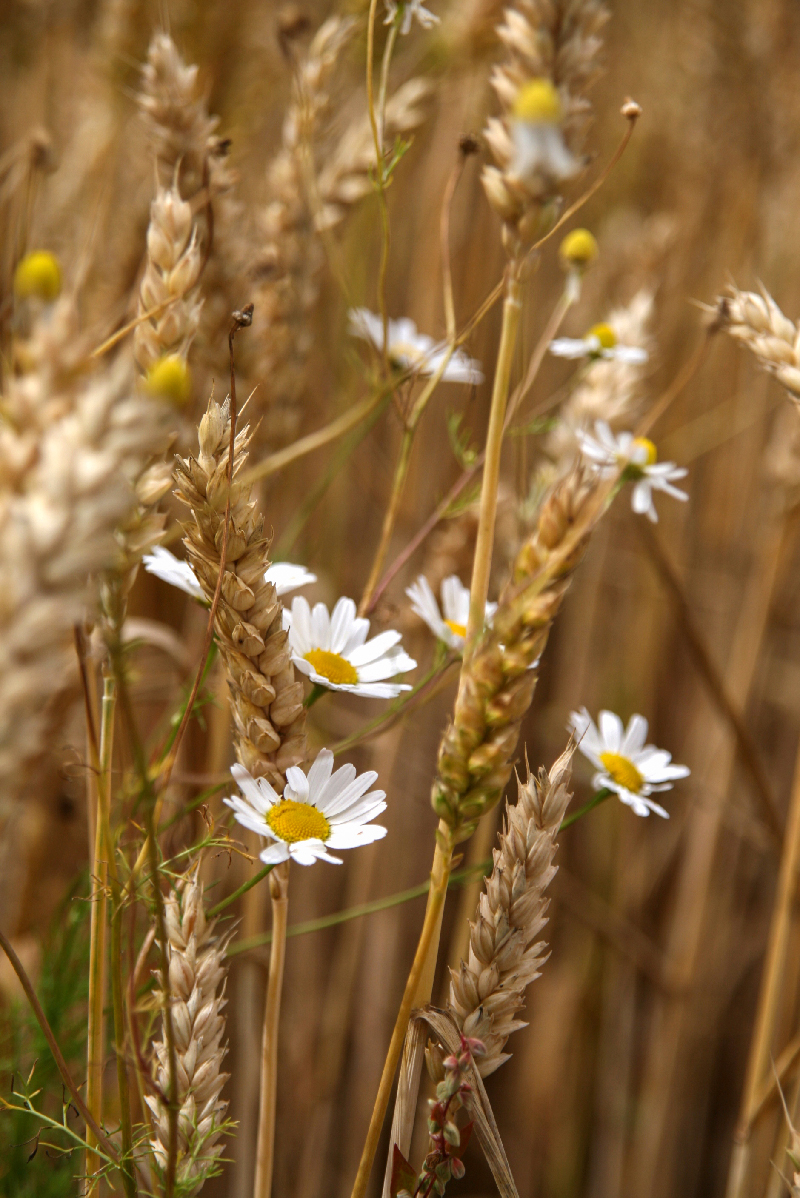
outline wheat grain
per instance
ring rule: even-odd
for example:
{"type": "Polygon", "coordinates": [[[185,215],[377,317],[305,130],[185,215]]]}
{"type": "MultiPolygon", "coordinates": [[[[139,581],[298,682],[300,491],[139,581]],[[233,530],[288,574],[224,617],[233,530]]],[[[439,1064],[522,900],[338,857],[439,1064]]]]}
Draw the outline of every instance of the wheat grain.
{"type": "MultiPolygon", "coordinates": [[[[173,890],[164,904],[169,968],[169,994],[157,991],[162,1008],[169,1002],[175,1045],[177,1074],[178,1138],[176,1183],[183,1198],[192,1198],[209,1178],[219,1172],[218,1164],[228,1102],[220,1096],[229,1075],[221,1071],[228,1045],[224,1044],[225,1018],[226,939],[214,935],[214,923],[207,923],[203,906],[203,891],[196,868],[178,893],[173,890]]],[[[169,1143],[169,1116],[164,1098],[170,1091],[169,1055],[164,1038],[154,1043],[156,1094],[145,1097],[153,1117],[152,1149],[159,1169],[166,1169],[169,1143]]]]}
{"type": "Polygon", "coordinates": [[[524,1004],[525,989],[538,975],[545,958],[546,945],[538,938],[547,920],[549,901],[544,895],[558,868],[553,863],[557,846],[556,837],[571,796],[569,787],[573,746],[569,747],[548,771],[542,767],[537,778],[529,772],[524,784],[518,781],[517,803],[507,802],[503,829],[493,855],[494,863],[491,875],[485,881],[475,921],[471,925],[469,957],[451,975],[450,1008],[464,1036],[479,1038],[486,1047],[486,1054],[476,1061],[482,1077],[495,1071],[511,1055],[503,1051],[510,1034],[526,1025],[516,1017],[524,1004]]]}
{"type": "MultiPolygon", "coordinates": [[[[301,763],[305,756],[305,715],[302,683],[296,680],[286,633],[282,626],[282,607],[273,585],[263,577],[269,564],[264,522],[249,489],[234,482],[246,461],[250,432],[246,425],[236,433],[226,565],[215,623],[218,645],[227,668],[237,758],[253,777],[264,776],[282,790],[287,767],[301,763]]],[[[230,424],[230,401],[221,405],[211,400],[199,426],[199,456],[176,461],[176,494],[191,510],[193,519],[184,526],[188,558],[209,601],[215,593],[219,573],[227,483],[230,424]]]]}

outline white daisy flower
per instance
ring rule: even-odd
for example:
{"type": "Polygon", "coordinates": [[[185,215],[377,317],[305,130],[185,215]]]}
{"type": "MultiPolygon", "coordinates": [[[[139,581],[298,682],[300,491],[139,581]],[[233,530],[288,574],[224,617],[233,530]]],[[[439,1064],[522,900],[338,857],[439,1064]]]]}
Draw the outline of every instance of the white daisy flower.
{"type": "MultiPolygon", "coordinates": [[[[447,352],[445,342],[436,343],[430,336],[419,332],[414,322],[407,318],[388,321],[388,352],[390,360],[401,369],[412,368],[429,377],[435,374],[447,352]]],[[[349,311],[349,334],[370,342],[379,350],[383,350],[383,323],[380,317],[364,308],[356,308],[349,311]]],[[[479,362],[470,358],[460,350],[455,350],[442,375],[442,381],[480,384],[484,378],[479,362]]]]}
{"type": "MultiPolygon", "coordinates": [[[[459,651],[464,647],[470,602],[470,591],[460,581],[456,575],[449,576],[443,582],[441,588],[442,609],[440,609],[426,576],[420,575],[414,583],[405,590],[410,599],[412,610],[423,620],[433,633],[451,649],[459,651]]],[[[496,603],[487,603],[485,610],[486,623],[490,624],[497,607],[496,603]]]]}
{"type": "Polygon", "coordinates": [[[254,779],[242,765],[236,763],[230,770],[242,793],[223,800],[234,812],[237,823],[272,841],[259,855],[264,864],[278,864],[291,858],[301,865],[310,865],[319,860],[340,864],[341,859],[330,854],[329,850],[349,849],[377,841],[386,835],[386,828],[369,822],[386,809],[385,792],[381,790],[369,791],[378,776],[373,770],[358,776],[353,764],[345,764],[332,774],[334,755],[330,750],[322,749],[306,774],[298,767],[290,767],[286,772],[287,781],[282,799],[265,778],[254,779]]]}
{"type": "Polygon", "coordinates": [[[596,421],[594,437],[579,429],[576,436],[583,455],[593,463],[601,475],[608,477],[621,470],[623,480],[633,481],[632,508],[638,514],[646,514],[652,522],[657,522],[658,518],[652,495],[653,490],[662,491],[682,501],[688,500],[687,493],[673,486],[673,482],[686,476],[688,472],[686,468],[678,467],[672,462],[658,462],[656,446],[647,437],[635,438],[631,432],[625,432],[615,435],[606,421],[596,421]]]}
{"type": "Polygon", "coordinates": [[[583,338],[557,338],[550,343],[550,352],[556,356],[575,359],[582,358],[614,360],[633,365],[642,364],[648,360],[648,351],[642,347],[619,344],[614,328],[605,323],[600,323],[593,326],[583,338]]]}
{"type": "Polygon", "coordinates": [[[521,181],[533,184],[543,175],[549,180],[560,181],[572,178],[581,168],[581,163],[568,148],[562,134],[563,107],[558,91],[549,79],[540,77],[530,80],[520,88],[511,110],[509,127],[514,149],[514,156],[509,166],[510,173],[521,181]]]}
{"type": "Polygon", "coordinates": [[[386,16],[384,24],[391,25],[395,20],[399,9],[402,16],[402,21],[399,31],[401,35],[407,35],[410,31],[413,18],[416,17],[423,29],[429,29],[440,23],[440,17],[432,13],[423,6],[422,0],[385,0],[386,16]]]}
{"type": "MultiPolygon", "coordinates": [[[[152,553],[143,557],[143,561],[146,571],[201,601],[205,602],[205,595],[191,566],[188,562],[179,559],[165,548],[157,546],[152,553]]],[[[274,583],[278,597],[316,581],[317,577],[302,566],[284,562],[278,562],[269,566],[265,573],[265,581],[274,583]]]]}
{"type": "Polygon", "coordinates": [[[651,811],[667,819],[667,811],[649,798],[651,794],[671,789],[674,780],[687,777],[690,773],[689,767],[671,763],[671,754],[646,743],[648,721],[640,715],[632,715],[626,730],[617,714],[604,710],[599,713],[599,730],[584,707],[571,715],[568,727],[575,735],[579,748],[598,770],[593,779],[595,789],[607,788],[617,793],[622,802],[631,807],[638,816],[647,816],[651,811]]]}
{"type": "Polygon", "coordinates": [[[284,609],[284,627],[288,628],[292,659],[297,668],[315,684],[324,688],[379,698],[394,698],[402,691],[411,689],[410,684],[388,683],[384,680],[414,669],[417,663],[400,647],[401,633],[390,629],[368,640],[369,620],[357,616],[354,600],[342,597],[338,600],[331,614],[323,603],[317,603],[312,610],[304,597],[295,597],[290,610],[284,609]]]}

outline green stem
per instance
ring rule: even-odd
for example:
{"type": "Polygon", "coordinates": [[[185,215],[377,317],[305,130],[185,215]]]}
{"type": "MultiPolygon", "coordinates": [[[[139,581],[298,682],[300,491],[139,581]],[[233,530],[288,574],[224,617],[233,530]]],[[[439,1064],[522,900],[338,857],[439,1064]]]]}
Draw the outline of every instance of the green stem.
{"type": "Polygon", "coordinates": [[[389,502],[384,518],[379,542],[359,608],[359,614],[363,615],[370,602],[371,598],[380,576],[392,536],[410,463],[415,427],[407,427],[404,431],[389,502]]]}
{"type": "Polygon", "coordinates": [[[421,681],[414,686],[411,690],[392,702],[388,709],[368,722],[358,731],[336,743],[332,749],[335,755],[347,750],[375,733],[385,725],[390,726],[405,713],[405,708],[439,675],[444,675],[451,665],[455,664],[457,658],[449,656],[441,661],[437,661],[421,681]]]}
{"type": "Polygon", "coordinates": [[[304,699],[303,706],[307,709],[311,708],[321,698],[328,693],[328,688],[315,683],[307,697],[304,699]]]}
{"type": "Polygon", "coordinates": [[[101,723],[101,774],[99,814],[103,824],[104,853],[112,902],[110,967],[114,1034],[122,1146],[121,1163],[122,1183],[126,1198],[136,1198],[137,1189],[133,1167],[133,1140],[129,1084],[125,1048],[125,1023],[123,999],[121,922],[123,906],[121,889],[110,825],[110,775],[116,707],[116,689],[114,677],[110,674],[105,678],[101,723]]]}
{"type": "Polygon", "coordinates": [[[608,798],[615,792],[607,788],[603,788],[596,793],[590,801],[569,816],[565,817],[560,826],[559,831],[562,831],[576,822],[583,816],[598,806],[608,798]]]}
{"type": "MultiPolygon", "coordinates": [[[[108,900],[107,894],[110,835],[110,775],[113,750],[114,705],[113,698],[113,679],[107,675],[104,680],[99,756],[97,767],[95,841],[91,875],[94,897],[91,907],[87,1047],[87,1080],[86,1097],[87,1107],[98,1124],[102,1124],[105,1033],[104,1011],[106,986],[107,952],[108,900]]],[[[91,1178],[99,1166],[99,1160],[93,1151],[95,1138],[91,1128],[87,1127],[86,1177],[91,1178]]]]}
{"type": "Polygon", "coordinates": [[[470,607],[465,650],[465,658],[471,653],[477,638],[483,630],[493,546],[501,454],[513,356],[521,310],[521,287],[520,264],[514,260],[507,266],[507,271],[501,335],[495,371],[489,423],[486,442],[478,528],[470,592],[470,607]]]}
{"type": "Polygon", "coordinates": [[[231,894],[214,906],[206,914],[208,919],[220,914],[226,908],[233,903],[269,874],[275,866],[271,864],[266,866],[231,894]]]}

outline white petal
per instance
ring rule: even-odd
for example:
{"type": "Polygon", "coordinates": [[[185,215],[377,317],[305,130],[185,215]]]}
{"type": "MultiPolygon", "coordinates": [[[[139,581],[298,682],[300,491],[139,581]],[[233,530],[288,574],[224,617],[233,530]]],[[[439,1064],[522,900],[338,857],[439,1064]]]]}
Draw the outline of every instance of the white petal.
{"type": "Polygon", "coordinates": [[[648,352],[644,348],[624,345],[617,345],[604,353],[604,357],[612,358],[620,362],[635,365],[642,364],[648,360],[648,352]]]}
{"type": "Polygon", "coordinates": [[[312,635],[311,612],[308,602],[303,596],[298,596],[293,599],[291,607],[291,625],[289,631],[289,643],[301,657],[314,647],[312,635]]]}
{"type": "Polygon", "coordinates": [[[550,343],[549,350],[553,355],[571,359],[580,358],[586,356],[588,352],[588,348],[586,343],[583,339],[563,338],[557,338],[550,343]]]}
{"type": "Polygon", "coordinates": [[[259,854],[259,858],[266,864],[279,864],[289,858],[289,845],[282,841],[278,841],[265,847],[259,854]]]}
{"type": "Polygon", "coordinates": [[[274,584],[279,597],[303,586],[311,584],[317,580],[317,576],[307,570],[303,566],[285,562],[272,563],[265,573],[265,580],[274,584]]]}
{"type": "Polygon", "coordinates": [[[331,617],[324,603],[318,601],[311,611],[311,647],[331,651],[331,617]]]}
{"type": "Polygon", "coordinates": [[[406,589],[406,593],[411,601],[411,608],[437,637],[442,637],[442,629],[446,627],[442,619],[434,594],[425,576],[420,575],[414,583],[406,589]]]}
{"type": "Polygon", "coordinates": [[[332,848],[339,850],[353,848],[372,843],[385,837],[387,829],[380,825],[369,824],[350,830],[343,829],[334,831],[326,843],[332,848]]]}
{"type": "Polygon", "coordinates": [[[371,639],[364,644],[348,653],[348,659],[354,666],[358,667],[374,661],[386,654],[397,645],[401,638],[401,633],[394,630],[386,630],[371,639]]]}
{"type": "Polygon", "coordinates": [[[335,653],[342,653],[348,640],[353,623],[356,618],[356,604],[351,598],[342,597],[337,600],[330,618],[329,642],[324,647],[335,653]]]}
{"type": "Polygon", "coordinates": [[[284,797],[302,802],[308,802],[308,797],[309,791],[308,780],[302,769],[296,766],[291,766],[286,771],[287,784],[284,790],[284,797]]]}
{"type": "Polygon", "coordinates": [[[332,819],[336,816],[346,811],[365,794],[377,779],[377,775],[373,770],[362,775],[355,777],[344,786],[340,787],[336,794],[327,795],[325,809],[320,808],[328,819],[332,819]]]}
{"type": "Polygon", "coordinates": [[[416,668],[417,662],[403,651],[399,651],[385,656],[358,668],[359,682],[370,683],[392,677],[398,674],[403,674],[416,668]]]}
{"type": "Polygon", "coordinates": [[[604,709],[599,714],[599,728],[604,746],[608,751],[619,754],[621,747],[623,728],[620,718],[614,713],[604,709]]]}
{"type": "Polygon", "coordinates": [[[279,797],[266,778],[254,779],[246,769],[240,763],[235,763],[231,768],[231,773],[237,784],[251,804],[260,812],[266,812],[270,806],[279,801],[279,797]]]}
{"type": "Polygon", "coordinates": [[[621,744],[621,752],[626,756],[633,759],[634,755],[640,751],[645,744],[648,728],[648,722],[643,716],[635,714],[630,719],[621,744]]]}
{"type": "Polygon", "coordinates": [[[330,750],[324,748],[319,751],[315,760],[310,767],[307,774],[308,792],[312,803],[319,807],[317,797],[321,795],[326,785],[330,779],[333,767],[334,755],[330,750]]]}

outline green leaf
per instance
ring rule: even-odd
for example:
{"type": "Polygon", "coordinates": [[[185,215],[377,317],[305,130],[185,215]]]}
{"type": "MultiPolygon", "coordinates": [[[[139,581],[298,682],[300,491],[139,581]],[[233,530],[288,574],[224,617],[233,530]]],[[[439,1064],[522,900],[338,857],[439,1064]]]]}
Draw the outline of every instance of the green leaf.
{"type": "Polygon", "coordinates": [[[413,1168],[403,1155],[396,1144],[393,1147],[393,1161],[390,1188],[390,1198],[398,1198],[398,1194],[404,1190],[413,1194],[417,1185],[417,1175],[413,1168]]]}

